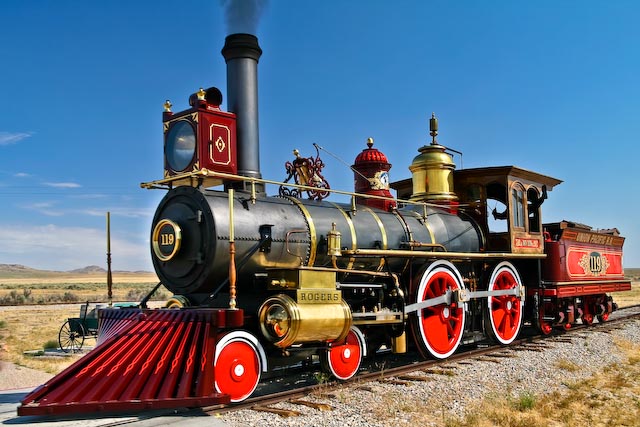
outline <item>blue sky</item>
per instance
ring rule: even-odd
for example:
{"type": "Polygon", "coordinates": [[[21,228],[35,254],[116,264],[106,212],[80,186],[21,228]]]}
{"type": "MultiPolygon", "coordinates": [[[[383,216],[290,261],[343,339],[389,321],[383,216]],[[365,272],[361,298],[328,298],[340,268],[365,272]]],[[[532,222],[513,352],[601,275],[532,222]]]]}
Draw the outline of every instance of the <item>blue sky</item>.
{"type": "MultiPolygon", "coordinates": [[[[494,1],[308,1],[274,0],[264,4],[257,31],[263,53],[259,67],[261,168],[265,179],[285,179],[284,163],[296,147],[305,155],[314,155],[313,142],[323,146],[351,164],[370,136],[392,162],[391,181],[410,177],[408,167],[420,146],[428,142],[428,119],[434,111],[440,120],[440,143],[463,152],[463,167],[514,165],[562,179],[543,206],[543,221],[573,220],[599,228],[617,227],[625,238],[625,267],[640,267],[639,191],[635,189],[639,174],[640,52],[640,3],[633,1],[494,1]]],[[[3,0],[0,11],[0,263],[18,263],[37,268],[67,270],[92,264],[105,265],[105,213],[111,210],[113,266],[115,270],[152,270],[148,246],[151,217],[164,192],[139,189],[139,183],[161,178],[163,161],[161,113],[164,100],[171,99],[175,112],[187,107],[188,95],[201,87],[216,86],[226,93],[225,63],[220,53],[227,32],[223,4],[217,0],[152,0],[93,2],[81,1],[3,0]]],[[[352,190],[353,173],[341,163],[325,154],[325,174],[333,188],[352,190]]]]}

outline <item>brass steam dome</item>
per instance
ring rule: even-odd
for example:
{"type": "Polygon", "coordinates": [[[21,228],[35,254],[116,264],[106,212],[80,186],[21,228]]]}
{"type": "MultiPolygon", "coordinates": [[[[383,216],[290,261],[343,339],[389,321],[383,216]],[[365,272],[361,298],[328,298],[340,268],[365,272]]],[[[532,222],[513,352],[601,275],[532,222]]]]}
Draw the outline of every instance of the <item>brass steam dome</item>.
{"type": "Polygon", "coordinates": [[[432,141],[430,145],[426,145],[417,150],[421,153],[414,158],[413,162],[409,168],[412,173],[413,192],[410,199],[413,201],[436,202],[450,202],[459,200],[453,190],[453,172],[455,168],[455,164],[450,154],[446,152],[447,148],[437,143],[436,138],[438,131],[438,123],[434,113],[430,120],[430,134],[432,137],[432,141]]]}

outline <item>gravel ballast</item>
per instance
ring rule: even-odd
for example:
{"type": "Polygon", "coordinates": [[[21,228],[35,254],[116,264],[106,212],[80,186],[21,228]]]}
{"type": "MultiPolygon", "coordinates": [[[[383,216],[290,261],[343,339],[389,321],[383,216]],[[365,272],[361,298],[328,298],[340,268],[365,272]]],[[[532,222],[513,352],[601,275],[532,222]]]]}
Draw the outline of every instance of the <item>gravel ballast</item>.
{"type": "Polygon", "coordinates": [[[593,329],[544,341],[541,348],[525,346],[518,348],[505,347],[499,353],[512,352],[512,357],[483,357],[471,361],[447,363],[434,374],[419,372],[412,374],[430,380],[409,382],[405,386],[376,381],[351,385],[324,393],[316,393],[306,396],[304,400],[330,405],[334,410],[324,411],[283,402],[271,407],[298,411],[303,415],[284,418],[273,413],[244,410],[221,415],[221,419],[229,426],[364,426],[392,426],[413,425],[416,417],[430,425],[442,425],[445,418],[462,417],[467,409],[485,397],[510,395],[516,397],[526,393],[537,395],[558,391],[568,390],[567,385],[591,376],[604,368],[624,361],[625,357],[615,342],[621,340],[640,343],[640,319],[608,332],[593,329]]]}

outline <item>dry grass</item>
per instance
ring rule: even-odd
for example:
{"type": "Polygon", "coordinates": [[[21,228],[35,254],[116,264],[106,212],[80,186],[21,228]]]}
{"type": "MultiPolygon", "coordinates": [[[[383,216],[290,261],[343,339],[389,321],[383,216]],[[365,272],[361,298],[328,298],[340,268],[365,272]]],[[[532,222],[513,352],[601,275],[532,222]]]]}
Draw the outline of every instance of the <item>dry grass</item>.
{"type": "MultiPolygon", "coordinates": [[[[89,284],[101,284],[106,290],[106,275],[101,273],[89,274],[58,273],[52,274],[47,277],[4,277],[0,279],[0,287],[4,288],[10,286],[26,286],[35,285],[39,286],[48,285],[88,283],[89,284]]],[[[117,272],[112,275],[113,283],[157,283],[158,279],[155,273],[139,273],[117,272]]]]}
{"type": "Polygon", "coordinates": [[[631,287],[632,287],[630,291],[623,292],[619,292],[612,294],[614,300],[618,305],[621,308],[640,303],[640,278],[632,281],[631,287]]]}
{"type": "MultiPolygon", "coordinates": [[[[59,329],[68,317],[79,317],[79,305],[70,305],[63,308],[56,306],[43,306],[36,309],[16,307],[7,308],[0,310],[0,359],[31,368],[50,373],[57,373],[74,361],[77,357],[36,357],[24,355],[25,351],[43,349],[48,342],[53,340],[57,341],[59,329]]],[[[93,345],[93,340],[88,340],[86,344],[93,345]]]]}
{"type": "Polygon", "coordinates": [[[626,363],[609,366],[587,380],[567,384],[568,390],[558,391],[545,395],[523,394],[516,397],[507,396],[486,398],[468,410],[464,419],[447,419],[445,425],[449,427],[466,427],[471,426],[492,427],[595,426],[638,426],[640,421],[640,345],[624,341],[616,343],[626,356],[626,363]]]}
{"type": "MultiPolygon", "coordinates": [[[[25,304],[40,304],[54,302],[79,302],[83,301],[106,302],[108,298],[106,279],[106,274],[70,274],[58,273],[47,277],[24,277],[16,278],[6,277],[0,279],[0,304],[10,305],[25,304]]],[[[157,276],[152,273],[145,274],[135,273],[114,273],[113,278],[112,296],[114,301],[126,301],[139,299],[153,288],[158,282],[157,276]]]]}
{"type": "MultiPolygon", "coordinates": [[[[74,361],[78,357],[37,357],[25,355],[25,351],[39,350],[57,345],[59,329],[68,318],[78,318],[80,313],[80,303],[88,301],[107,303],[106,275],[102,274],[70,274],[58,273],[49,277],[11,278],[0,278],[0,300],[8,295],[28,296],[24,302],[29,303],[41,301],[71,301],[67,298],[73,297],[77,304],[26,306],[19,305],[0,307],[0,360],[8,361],[23,366],[51,373],[57,373],[74,361]]],[[[115,273],[113,277],[113,301],[138,301],[157,284],[157,277],[153,274],[115,273]]],[[[95,339],[87,337],[84,344],[90,346],[95,345],[95,339]]]]}
{"type": "Polygon", "coordinates": [[[575,372],[581,369],[579,365],[578,365],[572,361],[564,359],[562,359],[557,361],[555,365],[560,369],[564,370],[568,372],[575,372]]]}

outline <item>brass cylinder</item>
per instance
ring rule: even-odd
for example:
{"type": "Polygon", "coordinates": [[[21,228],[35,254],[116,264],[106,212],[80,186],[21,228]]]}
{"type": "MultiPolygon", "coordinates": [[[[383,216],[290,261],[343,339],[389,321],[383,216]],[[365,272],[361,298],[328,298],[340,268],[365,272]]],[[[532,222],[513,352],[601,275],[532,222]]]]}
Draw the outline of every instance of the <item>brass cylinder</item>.
{"type": "Polygon", "coordinates": [[[409,169],[412,173],[413,193],[410,200],[419,201],[455,201],[458,199],[453,187],[453,173],[455,166],[451,155],[446,152],[446,147],[436,144],[421,147],[419,150],[421,154],[415,157],[409,169]]]}
{"type": "Polygon", "coordinates": [[[392,352],[395,354],[402,354],[406,353],[407,349],[406,340],[406,332],[403,332],[400,336],[392,338],[392,352]]]}
{"type": "Polygon", "coordinates": [[[310,342],[340,341],[346,338],[352,324],[352,318],[350,308],[342,299],[335,303],[317,304],[319,303],[300,304],[287,295],[279,294],[265,301],[259,310],[259,318],[261,330],[264,336],[275,345],[281,348],[285,348],[295,344],[310,342]]]}
{"type": "Polygon", "coordinates": [[[336,225],[335,221],[332,225],[332,229],[328,232],[327,237],[328,244],[327,247],[327,256],[341,256],[341,233],[336,229],[336,225]]]}

